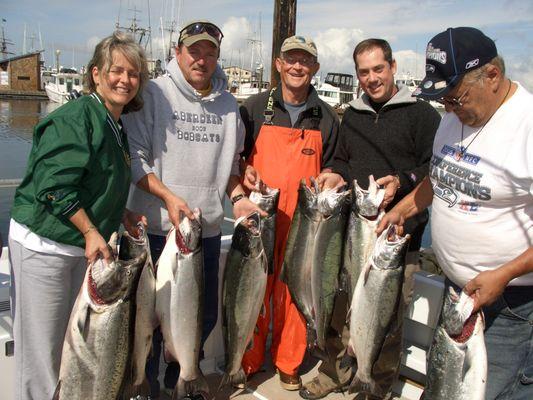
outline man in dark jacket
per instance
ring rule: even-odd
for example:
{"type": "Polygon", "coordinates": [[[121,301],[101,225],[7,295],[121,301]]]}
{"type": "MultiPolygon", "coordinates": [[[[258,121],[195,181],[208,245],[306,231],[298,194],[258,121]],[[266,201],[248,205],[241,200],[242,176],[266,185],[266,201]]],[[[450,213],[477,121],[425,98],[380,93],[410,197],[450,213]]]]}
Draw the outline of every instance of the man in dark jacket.
{"type": "Polygon", "coordinates": [[[315,177],[331,165],[337,138],[339,122],[335,111],[320,99],[310,83],[319,68],[316,46],[312,40],[299,36],[292,36],[283,42],[280,55],[276,60],[276,66],[280,76],[280,83],[278,87],[250,98],[240,110],[246,128],[244,185],[253,191],[259,179],[270,187],[280,189],[276,227],[276,234],[274,254],[274,271],[269,277],[263,305],[266,311],[259,316],[254,334],[253,347],[246,352],[242,361],[244,372],[248,375],[258,372],[264,360],[266,340],[272,314],[272,340],[271,351],[273,362],[279,373],[281,386],[287,390],[297,390],[302,386],[298,371],[306,350],[306,326],[290,296],[287,286],[279,278],[289,228],[296,207],[300,180],[315,177]]]}
{"type": "MultiPolygon", "coordinates": [[[[376,178],[376,182],[387,190],[381,208],[389,209],[414,188],[428,173],[428,164],[431,156],[433,139],[440,120],[439,114],[426,102],[417,100],[406,87],[395,86],[396,61],[392,58],[392,51],[387,41],[380,39],[367,39],[357,45],[353,54],[359,84],[365,94],[351,102],[343,117],[339,135],[339,140],[332,166],[333,173],[320,174],[319,183],[327,187],[339,185],[343,180],[351,184],[355,178],[362,188],[368,187],[370,174],[376,178]]],[[[418,252],[428,217],[426,212],[404,229],[412,236],[406,262],[405,281],[396,320],[389,332],[378,360],[373,369],[374,377],[383,393],[389,393],[399,367],[401,352],[401,339],[403,312],[410,300],[413,284],[412,274],[419,269],[418,252]]],[[[349,383],[354,371],[340,362],[344,355],[349,337],[348,326],[344,323],[350,301],[346,296],[337,296],[332,325],[335,334],[330,337],[328,347],[334,349],[328,361],[324,361],[319,368],[319,375],[300,389],[300,396],[306,399],[319,399],[334,391],[340,390],[349,383]]],[[[369,393],[358,395],[370,399],[378,398],[369,393]]]]}

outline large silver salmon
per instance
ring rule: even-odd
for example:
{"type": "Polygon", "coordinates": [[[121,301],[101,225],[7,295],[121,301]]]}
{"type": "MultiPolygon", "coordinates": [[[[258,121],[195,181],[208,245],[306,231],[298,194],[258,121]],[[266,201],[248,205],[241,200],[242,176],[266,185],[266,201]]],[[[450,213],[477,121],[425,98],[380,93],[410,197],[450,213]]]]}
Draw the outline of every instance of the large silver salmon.
{"type": "Polygon", "coordinates": [[[101,258],[88,266],[85,278],[71,314],[63,348],[59,380],[54,399],[77,400],[103,400],[116,399],[120,393],[133,343],[133,338],[135,303],[135,295],[140,274],[147,259],[147,251],[143,243],[138,243],[125,232],[124,236],[131,250],[122,252],[122,260],[116,254],[118,234],[114,233],[111,238],[109,244],[115,255],[114,260],[108,265],[101,258]]]}
{"type": "Polygon", "coordinates": [[[156,271],[151,258],[149,242],[144,226],[141,223],[138,227],[141,233],[139,238],[132,238],[129,240],[124,240],[125,236],[122,237],[120,246],[119,259],[131,257],[130,255],[139,256],[141,250],[147,252],[147,258],[139,280],[136,295],[135,330],[133,348],[131,360],[131,377],[128,377],[129,383],[132,387],[127,388],[129,396],[141,394],[141,386],[144,382],[146,388],[148,384],[145,381],[145,367],[146,361],[151,349],[153,331],[158,326],[158,322],[155,312],[156,290],[156,271]]]}
{"type": "Polygon", "coordinates": [[[230,383],[235,386],[243,386],[246,382],[246,376],[241,366],[242,357],[252,338],[254,330],[263,302],[267,281],[267,272],[268,264],[261,238],[262,228],[259,214],[257,212],[252,214],[238,223],[233,234],[231,249],[228,254],[223,279],[222,308],[223,332],[226,354],[226,362],[225,373],[220,383],[220,387],[230,383]]]}
{"type": "Polygon", "coordinates": [[[370,261],[359,276],[351,304],[350,329],[350,340],[349,345],[357,360],[357,372],[350,386],[350,393],[363,392],[382,398],[384,394],[376,383],[371,374],[374,365],[381,351],[385,338],[396,315],[401,293],[404,275],[405,257],[410,236],[401,237],[397,235],[395,227],[391,224],[377,239],[370,261]]]}
{"type": "Polygon", "coordinates": [[[258,205],[261,209],[267,213],[267,217],[261,217],[261,237],[268,262],[268,271],[270,275],[274,270],[274,249],[275,243],[276,221],[277,209],[280,191],[269,187],[261,181],[259,185],[260,192],[251,192],[249,197],[251,201],[258,205]]]}
{"type": "Polygon", "coordinates": [[[353,180],[353,185],[351,210],[349,215],[347,228],[343,262],[339,279],[341,288],[347,292],[349,301],[351,301],[359,275],[368,261],[373,250],[377,237],[375,230],[384,212],[378,209],[384,199],[385,190],[379,188],[372,175],[369,175],[369,190],[364,190],[358,185],[357,180],[353,180]]]}
{"type": "Polygon", "coordinates": [[[462,311],[465,299],[471,300],[463,291],[459,297],[451,285],[445,296],[439,323],[436,329],[427,362],[427,383],[422,399],[429,400],[484,400],[487,375],[487,358],[483,332],[485,327],[481,311],[470,315],[472,307],[466,312],[462,311]]]}
{"type": "Polygon", "coordinates": [[[173,394],[173,399],[182,399],[191,394],[201,391],[209,392],[207,383],[199,367],[199,356],[201,341],[203,314],[204,284],[201,224],[200,210],[194,209],[195,219],[191,220],[184,215],[177,229],[173,229],[169,232],[165,246],[158,262],[156,284],[156,312],[159,319],[166,349],[170,354],[180,364],[180,375],[173,394]]]}
{"type": "Polygon", "coordinates": [[[292,221],[287,242],[283,270],[283,279],[287,283],[292,299],[307,322],[307,335],[308,347],[312,349],[317,347],[325,352],[325,341],[331,318],[335,293],[338,287],[338,278],[341,261],[346,220],[349,204],[347,200],[349,193],[342,188],[320,192],[315,181],[310,179],[314,187],[314,191],[307,187],[303,179],[300,185],[297,208],[292,221]]]}

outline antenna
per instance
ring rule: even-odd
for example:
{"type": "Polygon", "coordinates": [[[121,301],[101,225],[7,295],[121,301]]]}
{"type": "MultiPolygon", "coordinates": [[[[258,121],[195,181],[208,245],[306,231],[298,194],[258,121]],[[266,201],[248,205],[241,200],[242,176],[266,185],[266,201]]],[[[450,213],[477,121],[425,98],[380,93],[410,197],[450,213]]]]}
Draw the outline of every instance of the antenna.
{"type": "Polygon", "coordinates": [[[44,50],[42,39],[41,31],[40,26],[40,22],[38,25],[39,41],[40,46],[40,50],[44,50]]]}
{"type": "Polygon", "coordinates": [[[24,28],[23,45],[22,54],[26,54],[26,23],[24,23],[24,28]]]}
{"type": "Polygon", "coordinates": [[[150,2],[149,0],[147,1],[148,7],[148,23],[149,41],[149,49],[150,59],[154,60],[153,59],[153,50],[152,45],[151,26],[151,15],[150,2]]]}
{"type": "Polygon", "coordinates": [[[120,0],[119,5],[119,9],[117,17],[117,20],[115,24],[116,29],[119,29],[120,25],[120,16],[121,10],[122,0],[120,0]]]}

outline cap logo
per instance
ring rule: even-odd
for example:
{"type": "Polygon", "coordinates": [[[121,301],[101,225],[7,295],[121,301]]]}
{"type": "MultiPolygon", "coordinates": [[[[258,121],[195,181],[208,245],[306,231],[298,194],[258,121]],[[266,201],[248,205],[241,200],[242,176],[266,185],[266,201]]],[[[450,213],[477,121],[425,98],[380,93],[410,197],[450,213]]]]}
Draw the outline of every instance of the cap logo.
{"type": "Polygon", "coordinates": [[[435,71],[435,66],[432,64],[426,64],[426,68],[425,68],[427,72],[429,72],[434,73],[435,71]]]}
{"type": "Polygon", "coordinates": [[[425,89],[428,89],[432,87],[433,86],[433,82],[431,81],[426,81],[423,86],[424,86],[425,89]]]}
{"type": "Polygon", "coordinates": [[[466,65],[465,68],[467,70],[476,67],[479,63],[479,58],[477,58],[477,59],[469,61],[466,65]]]}
{"type": "Polygon", "coordinates": [[[447,85],[446,81],[440,81],[435,83],[435,89],[437,90],[445,88],[447,85]]]}
{"type": "Polygon", "coordinates": [[[446,64],[447,58],[447,53],[437,48],[433,48],[432,44],[430,43],[429,42],[426,53],[426,58],[429,60],[433,60],[438,62],[442,64],[446,64]]]}

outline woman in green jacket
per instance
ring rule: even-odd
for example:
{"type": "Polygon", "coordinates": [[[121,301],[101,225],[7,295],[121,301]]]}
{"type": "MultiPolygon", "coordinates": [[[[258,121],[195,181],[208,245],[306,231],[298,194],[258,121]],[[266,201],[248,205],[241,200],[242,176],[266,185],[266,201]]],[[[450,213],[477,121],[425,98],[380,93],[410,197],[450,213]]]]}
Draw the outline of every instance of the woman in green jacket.
{"type": "Polygon", "coordinates": [[[142,106],[141,89],[148,79],[146,60],[143,50],[131,37],[123,33],[117,32],[97,44],[93,57],[88,66],[86,77],[90,94],[69,102],[38,123],[35,128],[32,148],[25,177],[16,192],[11,217],[9,240],[9,255],[11,267],[11,295],[15,349],[15,400],[51,399],[57,382],[63,341],[72,307],[84,278],[87,264],[99,257],[110,260],[112,256],[106,244],[112,232],[118,230],[123,217],[130,183],[130,159],[127,139],[120,122],[121,113],[139,110],[142,106]]]}

